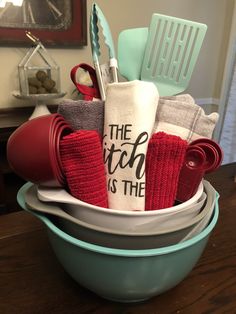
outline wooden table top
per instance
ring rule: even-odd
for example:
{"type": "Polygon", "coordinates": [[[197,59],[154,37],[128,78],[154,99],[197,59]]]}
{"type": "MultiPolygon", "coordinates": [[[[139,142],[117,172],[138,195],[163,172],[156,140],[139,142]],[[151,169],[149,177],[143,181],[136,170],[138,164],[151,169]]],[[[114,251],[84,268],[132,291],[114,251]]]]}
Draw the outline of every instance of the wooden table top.
{"type": "Polygon", "coordinates": [[[236,231],[235,227],[236,219],[236,184],[233,179],[236,172],[236,164],[230,164],[221,167],[215,173],[205,176],[220,193],[220,215],[219,220],[210,238],[204,253],[195,267],[185,280],[171,290],[142,303],[130,304],[115,303],[101,298],[82,287],[70,278],[65,272],[57,260],[48,241],[45,227],[41,222],[26,212],[18,212],[6,215],[0,216],[0,314],[14,314],[55,313],[60,314],[97,313],[104,314],[109,313],[146,314],[159,313],[194,314],[227,313],[231,314],[236,313],[236,231]]]}

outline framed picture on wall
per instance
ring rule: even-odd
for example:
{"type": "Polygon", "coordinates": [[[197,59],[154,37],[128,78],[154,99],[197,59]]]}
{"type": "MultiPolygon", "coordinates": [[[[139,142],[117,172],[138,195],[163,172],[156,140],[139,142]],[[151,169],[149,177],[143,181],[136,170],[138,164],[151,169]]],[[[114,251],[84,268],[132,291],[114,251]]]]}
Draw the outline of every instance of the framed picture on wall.
{"type": "Polygon", "coordinates": [[[65,47],[70,47],[87,45],[87,25],[86,0],[23,0],[22,6],[15,6],[10,2],[6,2],[5,7],[0,7],[0,45],[5,46],[29,46],[29,40],[25,34],[26,31],[30,31],[34,35],[39,38],[42,43],[46,46],[65,47]]]}

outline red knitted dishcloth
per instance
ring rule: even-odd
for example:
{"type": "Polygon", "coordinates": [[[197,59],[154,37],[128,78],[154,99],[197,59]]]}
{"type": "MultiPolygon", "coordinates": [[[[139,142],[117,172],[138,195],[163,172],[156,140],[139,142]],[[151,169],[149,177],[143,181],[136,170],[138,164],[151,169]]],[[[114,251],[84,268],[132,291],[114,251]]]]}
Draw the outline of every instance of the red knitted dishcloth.
{"type": "Polygon", "coordinates": [[[108,198],[107,194],[105,170],[103,160],[101,140],[97,131],[91,130],[79,130],[63,137],[63,138],[60,142],[60,154],[63,168],[70,193],[76,198],[91,204],[108,208],[108,198]]]}
{"type": "Polygon", "coordinates": [[[154,134],[153,134],[149,142],[146,157],[146,175],[145,198],[145,210],[153,210],[165,208],[173,206],[176,196],[179,176],[180,170],[183,164],[187,146],[187,142],[178,136],[167,134],[163,132],[159,132],[154,134]]]}

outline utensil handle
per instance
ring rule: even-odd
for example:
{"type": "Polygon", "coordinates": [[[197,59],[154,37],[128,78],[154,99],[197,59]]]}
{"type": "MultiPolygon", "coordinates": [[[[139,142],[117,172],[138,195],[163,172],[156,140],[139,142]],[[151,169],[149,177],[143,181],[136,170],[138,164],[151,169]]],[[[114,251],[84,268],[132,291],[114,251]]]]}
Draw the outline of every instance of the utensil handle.
{"type": "Polygon", "coordinates": [[[93,68],[89,65],[85,63],[80,63],[72,68],[70,74],[71,79],[74,84],[79,92],[83,95],[83,99],[86,100],[91,100],[94,98],[100,98],[100,95],[98,83],[97,81],[95,69],[93,68]],[[78,69],[80,69],[80,68],[88,72],[93,85],[93,87],[88,86],[81,84],[76,81],[76,74],[78,69]]]}
{"type": "Polygon", "coordinates": [[[111,58],[110,61],[110,67],[111,69],[113,82],[118,82],[118,76],[117,72],[118,66],[117,60],[115,58],[111,58]]]}
{"type": "Polygon", "coordinates": [[[100,66],[98,61],[94,61],[94,66],[96,73],[97,80],[100,93],[101,97],[101,100],[105,100],[106,99],[105,90],[102,78],[100,66]]]}

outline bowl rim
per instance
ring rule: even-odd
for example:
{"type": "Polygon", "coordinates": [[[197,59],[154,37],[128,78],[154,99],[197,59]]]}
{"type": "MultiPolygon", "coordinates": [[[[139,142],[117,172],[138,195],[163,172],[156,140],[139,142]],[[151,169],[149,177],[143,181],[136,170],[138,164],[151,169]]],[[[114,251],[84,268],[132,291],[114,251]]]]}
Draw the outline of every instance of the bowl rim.
{"type": "MultiPolygon", "coordinates": [[[[102,226],[87,222],[88,221],[81,220],[70,215],[72,219],[71,222],[76,223],[82,227],[86,228],[90,230],[93,229],[94,231],[108,235],[126,237],[132,238],[133,237],[144,237],[161,236],[167,233],[175,233],[193,226],[199,223],[215,205],[215,201],[218,197],[218,193],[216,191],[210,183],[204,180],[204,186],[206,190],[203,194],[206,194],[206,198],[205,203],[202,208],[197,215],[188,222],[183,223],[177,227],[169,227],[164,230],[160,231],[159,229],[155,230],[147,231],[146,228],[150,227],[150,222],[153,226],[153,220],[148,222],[137,225],[135,229],[129,230],[119,230],[102,226]],[[141,228],[144,226],[148,226],[143,229],[141,228]]],[[[28,206],[25,200],[26,207],[35,212],[34,207],[28,206]]],[[[52,206],[51,203],[46,203],[40,202],[46,206],[52,206]]],[[[23,193],[23,199],[25,194],[30,187],[23,193]]],[[[62,211],[63,208],[59,206],[62,211]]],[[[44,215],[44,213],[41,214],[44,215]]]]}
{"type": "Polygon", "coordinates": [[[51,232],[62,240],[79,247],[82,249],[88,250],[97,253],[108,255],[118,256],[125,257],[144,257],[151,256],[164,255],[176,252],[182,250],[191,246],[209,236],[211,232],[215,226],[217,222],[219,214],[219,208],[218,199],[215,203],[215,205],[211,220],[207,227],[201,232],[192,238],[183,242],[179,243],[169,246],[160,248],[144,249],[139,250],[139,249],[132,250],[130,249],[124,249],[110,248],[101,246],[83,241],[75,238],[69,235],[54,225],[52,221],[47,217],[41,214],[31,211],[26,207],[23,196],[24,191],[33,183],[28,182],[19,189],[17,196],[17,200],[19,204],[22,208],[35,216],[41,220],[46,226],[50,232],[51,232]]]}
{"type": "Polygon", "coordinates": [[[108,214],[116,215],[121,216],[132,217],[136,216],[140,217],[144,216],[163,215],[168,214],[175,213],[179,211],[185,210],[185,206],[186,207],[193,203],[193,199],[197,201],[201,196],[204,190],[203,180],[202,180],[199,185],[196,193],[188,200],[184,202],[174,206],[166,208],[155,210],[143,211],[121,210],[109,208],[105,208],[87,203],[83,201],[77,199],[68,193],[65,189],[51,188],[44,187],[39,185],[38,188],[38,193],[39,199],[43,201],[40,197],[40,189],[48,189],[53,190],[53,189],[59,193],[62,191],[70,196],[71,202],[66,202],[60,201],[60,203],[71,205],[83,206],[87,208],[91,211],[91,210],[101,212],[108,214]]]}

